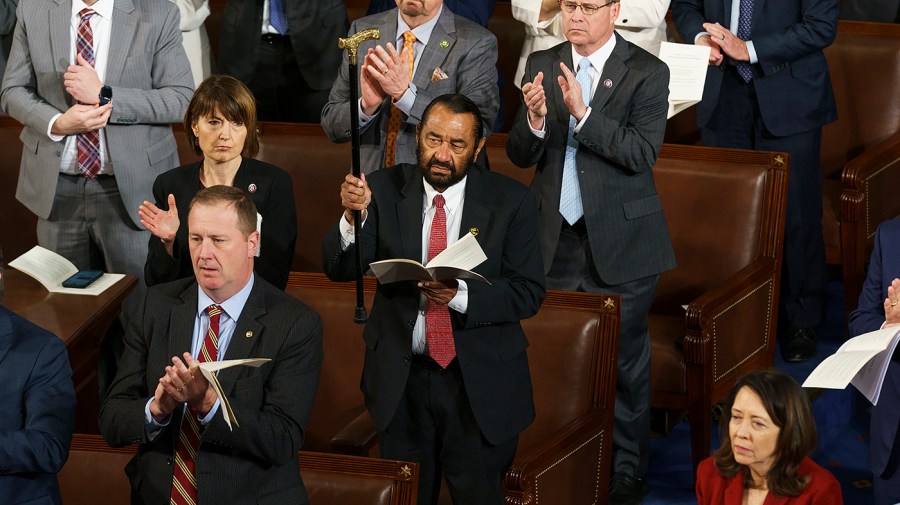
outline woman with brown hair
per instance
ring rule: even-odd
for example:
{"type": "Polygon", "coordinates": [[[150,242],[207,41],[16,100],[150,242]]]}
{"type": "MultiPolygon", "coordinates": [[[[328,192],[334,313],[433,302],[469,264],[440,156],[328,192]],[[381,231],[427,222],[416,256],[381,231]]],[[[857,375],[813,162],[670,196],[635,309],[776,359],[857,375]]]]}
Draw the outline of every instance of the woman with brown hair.
{"type": "Polygon", "coordinates": [[[813,504],[818,505],[842,505],[841,487],[831,473],[811,460],[808,455],[817,445],[816,426],[808,399],[804,391],[790,376],[773,369],[764,369],[751,372],[738,380],[728,397],[720,424],[722,447],[698,466],[696,490],[699,505],[813,504]]]}
{"type": "Polygon", "coordinates": [[[185,114],[184,125],[187,138],[195,153],[204,155],[201,161],[181,166],[158,176],[153,186],[154,204],[146,201],[138,209],[142,224],[151,232],[145,269],[146,284],[152,285],[194,275],[189,252],[187,217],[190,201],[201,188],[217,185],[234,186],[245,191],[258,209],[258,227],[261,235],[259,251],[254,270],[261,277],[280,289],[285,289],[293,257],[297,231],[296,211],[290,175],[276,166],[254,159],[259,150],[255,100],[251,92],[241,81],[229,76],[213,75],[202,82],[191,99],[185,114]]]}

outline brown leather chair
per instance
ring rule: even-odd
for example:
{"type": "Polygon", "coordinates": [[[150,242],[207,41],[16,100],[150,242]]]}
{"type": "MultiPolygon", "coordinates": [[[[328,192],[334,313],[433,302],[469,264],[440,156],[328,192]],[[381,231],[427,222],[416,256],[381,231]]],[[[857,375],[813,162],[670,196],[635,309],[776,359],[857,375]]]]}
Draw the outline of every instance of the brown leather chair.
{"type": "MultiPolygon", "coordinates": [[[[377,460],[367,458],[307,452],[301,451],[298,455],[299,467],[311,505],[411,505],[415,503],[419,472],[418,464],[399,461],[377,460]]],[[[58,475],[63,501],[66,505],[93,505],[98,503],[121,504],[130,503],[131,491],[129,482],[123,470],[136,451],[136,446],[110,449],[99,435],[74,434],[68,461],[58,475]]]]}
{"type": "MultiPolygon", "coordinates": [[[[505,480],[507,504],[540,503],[541,496],[548,503],[585,504],[602,502],[606,498],[611,457],[611,438],[619,316],[619,297],[591,294],[550,291],[536,316],[521,322],[530,343],[529,356],[537,415],[535,422],[521,434],[516,458],[505,480]]],[[[331,283],[321,274],[293,272],[289,280],[287,292],[306,302],[319,312],[323,319],[325,352],[320,385],[308,430],[310,439],[322,440],[339,426],[348,413],[361,408],[362,401],[358,387],[364,351],[361,335],[362,327],[352,322],[355,297],[354,284],[331,283]]],[[[334,452],[373,454],[376,443],[374,429],[367,412],[361,411],[356,419],[334,435],[331,446],[334,452]]],[[[367,303],[371,303],[374,284],[369,277],[367,281],[367,303]]]]}
{"type": "Polygon", "coordinates": [[[691,429],[693,468],[710,453],[711,408],[726,397],[736,379],[750,370],[773,365],[788,171],[786,154],[686,146],[664,145],[653,171],[668,223],[677,261],[676,268],[661,275],[650,317],[652,360],[653,407],[688,411],[691,429]]]}
{"type": "Polygon", "coordinates": [[[22,131],[22,125],[9,116],[0,115],[0,147],[3,153],[0,171],[0,228],[3,232],[0,241],[5,261],[8,262],[26,252],[37,243],[36,232],[37,217],[22,204],[15,199],[16,190],[22,151],[22,143],[19,138],[22,131]]]}

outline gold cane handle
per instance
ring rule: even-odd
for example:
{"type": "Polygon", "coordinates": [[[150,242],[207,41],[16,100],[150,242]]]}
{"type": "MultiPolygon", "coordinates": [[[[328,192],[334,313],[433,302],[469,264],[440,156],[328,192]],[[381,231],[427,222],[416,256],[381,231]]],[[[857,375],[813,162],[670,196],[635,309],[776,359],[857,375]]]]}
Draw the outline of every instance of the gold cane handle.
{"type": "Polygon", "coordinates": [[[371,28],[359,32],[347,38],[338,38],[338,45],[340,49],[347,49],[349,62],[349,63],[356,66],[358,59],[357,54],[359,45],[366,40],[376,39],[380,39],[380,30],[376,28],[371,28]]]}

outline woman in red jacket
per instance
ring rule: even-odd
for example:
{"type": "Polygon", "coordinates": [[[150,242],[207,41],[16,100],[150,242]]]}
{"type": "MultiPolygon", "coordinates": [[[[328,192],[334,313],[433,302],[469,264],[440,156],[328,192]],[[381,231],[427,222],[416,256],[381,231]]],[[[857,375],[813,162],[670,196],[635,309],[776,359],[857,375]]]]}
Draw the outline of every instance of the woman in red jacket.
{"type": "Polygon", "coordinates": [[[796,505],[800,504],[839,505],[843,504],[840,486],[832,474],[811,460],[807,455],[817,444],[816,427],[809,402],[805,393],[791,377],[774,369],[752,371],[737,381],[728,398],[720,425],[722,445],[713,455],[702,462],[698,469],[696,491],[699,505],[711,504],[720,505],[796,505]]]}

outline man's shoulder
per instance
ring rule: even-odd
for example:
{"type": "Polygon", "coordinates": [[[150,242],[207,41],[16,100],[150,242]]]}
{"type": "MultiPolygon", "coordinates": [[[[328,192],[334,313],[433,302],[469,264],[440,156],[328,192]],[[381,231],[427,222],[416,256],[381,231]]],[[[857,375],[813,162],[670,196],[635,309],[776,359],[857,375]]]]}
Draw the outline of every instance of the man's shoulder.
{"type": "MultiPolygon", "coordinates": [[[[450,12],[455,29],[460,39],[473,40],[486,39],[496,42],[496,36],[489,30],[477,23],[460,15],[450,12]]],[[[449,11],[445,4],[444,9],[449,11]]]]}
{"type": "MultiPolygon", "coordinates": [[[[379,28],[388,23],[391,17],[397,17],[396,9],[392,9],[387,11],[370,14],[357,19],[352,22],[350,34],[370,28],[379,28]]],[[[385,34],[381,34],[381,43],[385,42],[385,34]]]]}
{"type": "Polygon", "coordinates": [[[20,351],[25,350],[26,353],[36,352],[47,346],[65,347],[64,343],[55,335],[47,330],[18,315],[0,304],[0,339],[10,339],[6,344],[20,351]]]}
{"type": "Polygon", "coordinates": [[[268,315],[282,319],[286,318],[293,321],[299,319],[320,319],[319,314],[307,304],[295,297],[269,283],[259,275],[255,275],[255,281],[252,291],[262,297],[264,305],[268,315]]]}
{"type": "Polygon", "coordinates": [[[147,295],[147,305],[163,303],[169,304],[182,299],[182,295],[191,287],[196,287],[196,279],[193,276],[155,285],[148,288],[147,295]]]}

